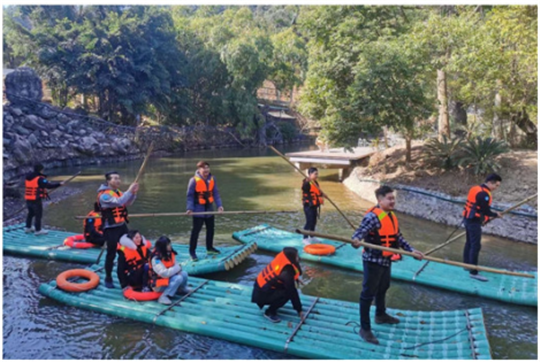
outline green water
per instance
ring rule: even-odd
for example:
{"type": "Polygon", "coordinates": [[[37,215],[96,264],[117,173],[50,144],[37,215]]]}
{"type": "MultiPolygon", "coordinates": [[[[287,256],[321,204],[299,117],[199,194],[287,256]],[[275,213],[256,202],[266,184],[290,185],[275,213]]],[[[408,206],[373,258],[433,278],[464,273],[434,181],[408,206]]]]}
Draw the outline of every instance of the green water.
{"type": "MultiPolygon", "coordinates": [[[[114,358],[284,358],[284,355],[137,323],[80,311],[45,299],[32,291],[27,297],[30,304],[38,299],[39,305],[23,313],[30,313],[26,319],[9,318],[8,329],[4,320],[4,358],[15,358],[114,358]],[[64,353],[49,354],[28,351],[15,347],[23,337],[25,328],[15,328],[20,324],[24,326],[30,322],[35,328],[31,339],[34,345],[43,338],[49,338],[48,343],[60,344],[64,337],[71,343],[64,353]],[[99,333],[88,331],[88,314],[100,326],[105,323],[108,327],[99,333]],[[74,352],[77,343],[86,343],[93,338],[96,345],[78,353],[74,352]],[[182,345],[169,348],[165,347],[162,338],[182,345]],[[125,332],[132,329],[137,331],[137,338],[125,332]],[[38,318],[44,307],[48,316],[38,318]],[[71,327],[64,326],[65,319],[71,320],[71,327]],[[44,333],[53,328],[56,334],[44,333]]],[[[266,150],[220,150],[151,160],[141,181],[137,200],[130,209],[130,213],[185,212],[187,183],[195,171],[195,164],[202,159],[207,160],[215,177],[226,210],[297,210],[295,214],[220,216],[216,218],[216,244],[235,244],[231,237],[232,232],[265,223],[289,230],[302,227],[305,221],[301,208],[301,177],[285,162],[266,150]]],[[[387,297],[387,305],[393,308],[420,310],[438,310],[483,307],[494,358],[537,359],[537,309],[517,306],[400,282],[394,281],[387,297]]],[[[122,173],[124,191],[134,178],[140,165],[140,161],[84,167],[82,175],[70,185],[79,188],[82,192],[47,208],[44,219],[46,224],[57,226],[76,232],[81,232],[81,221],[73,219],[74,215],[84,215],[91,209],[96,197],[96,191],[106,171],[113,169],[122,173]]],[[[361,288],[362,275],[349,271],[308,263],[304,266],[316,277],[302,290],[306,294],[357,302],[361,288]]],[[[484,265],[519,270],[537,270],[537,247],[488,236],[484,236],[480,262],[484,265]]],[[[154,217],[150,218],[132,218],[130,228],[137,228],[150,240],[165,234],[178,243],[188,243],[191,225],[191,217],[154,217]]],[[[417,249],[424,250],[444,241],[453,228],[399,214],[401,229],[406,239],[417,249]]],[[[337,181],[337,170],[321,170],[321,186],[333,199],[354,223],[359,223],[370,203],[361,199],[337,181]]],[[[270,253],[258,252],[231,272],[212,275],[211,278],[252,285],[257,274],[272,258],[270,253]]],[[[317,230],[349,237],[353,230],[328,203],[323,209],[317,230]]],[[[29,290],[41,282],[50,280],[60,268],[59,263],[38,261],[24,263],[32,280],[27,286],[29,290]]],[[[438,255],[461,261],[463,240],[451,245],[438,255]]],[[[23,312],[15,300],[4,292],[4,311],[23,312]]],[[[4,272],[20,272],[16,258],[4,258],[4,272]]],[[[56,179],[63,179],[79,169],[58,169],[50,173],[56,179]]],[[[200,243],[204,238],[204,229],[200,243]]]]}

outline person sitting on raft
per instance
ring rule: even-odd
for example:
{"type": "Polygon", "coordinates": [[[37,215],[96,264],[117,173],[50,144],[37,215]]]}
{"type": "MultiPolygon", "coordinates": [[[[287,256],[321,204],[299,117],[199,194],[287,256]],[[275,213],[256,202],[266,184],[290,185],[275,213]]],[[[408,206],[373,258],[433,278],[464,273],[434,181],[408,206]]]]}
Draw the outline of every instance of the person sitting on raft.
{"type": "Polygon", "coordinates": [[[120,238],[118,249],[118,275],[121,287],[123,289],[129,286],[136,290],[142,290],[144,292],[149,292],[149,271],[148,258],[150,254],[151,243],[142,236],[138,230],[131,230],[120,238]]]}
{"type": "Polygon", "coordinates": [[[279,323],[281,320],[277,315],[277,310],[282,307],[290,300],[292,303],[293,307],[301,318],[303,317],[302,306],[297,289],[295,284],[302,272],[299,262],[298,252],[296,248],[289,247],[285,247],[274,259],[271,263],[262,270],[254,284],[252,296],[252,302],[255,303],[262,309],[264,305],[269,305],[263,315],[273,323],[279,323]]]}
{"type": "Polygon", "coordinates": [[[156,242],[155,248],[151,255],[150,273],[151,279],[151,286],[154,291],[163,293],[158,300],[158,302],[166,305],[171,304],[170,298],[174,296],[177,291],[185,294],[191,291],[187,288],[188,278],[188,272],[182,271],[182,267],[176,263],[175,256],[177,254],[172,247],[171,241],[168,237],[162,236],[156,242]]]}
{"type": "Polygon", "coordinates": [[[99,212],[99,207],[96,211],[96,205],[95,209],[89,212],[83,222],[83,234],[86,242],[91,243],[95,245],[100,247],[104,245],[105,239],[103,235],[102,222],[101,216],[99,212]]]}

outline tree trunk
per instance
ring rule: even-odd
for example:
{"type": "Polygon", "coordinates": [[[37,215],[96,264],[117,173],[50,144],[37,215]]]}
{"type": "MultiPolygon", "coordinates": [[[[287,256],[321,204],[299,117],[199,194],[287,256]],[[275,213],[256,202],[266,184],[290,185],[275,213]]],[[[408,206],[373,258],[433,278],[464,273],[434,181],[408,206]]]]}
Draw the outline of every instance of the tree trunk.
{"type": "Polygon", "coordinates": [[[446,73],[442,70],[437,70],[437,93],[439,104],[438,134],[441,141],[443,136],[450,138],[450,128],[448,110],[448,101],[447,90],[446,73]]]}
{"type": "Polygon", "coordinates": [[[411,161],[411,148],[412,139],[410,136],[406,135],[405,134],[406,148],[406,162],[408,165],[411,161]]]}
{"type": "Polygon", "coordinates": [[[526,140],[528,145],[535,147],[537,146],[537,136],[538,138],[537,126],[530,120],[528,115],[524,109],[522,112],[519,112],[511,116],[511,121],[521,129],[526,135],[526,140]]]}

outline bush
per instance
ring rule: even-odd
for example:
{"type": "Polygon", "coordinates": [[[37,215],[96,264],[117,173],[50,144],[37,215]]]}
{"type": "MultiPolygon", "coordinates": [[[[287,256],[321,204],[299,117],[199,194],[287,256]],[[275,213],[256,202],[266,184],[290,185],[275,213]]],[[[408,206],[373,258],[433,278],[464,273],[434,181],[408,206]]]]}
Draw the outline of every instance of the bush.
{"type": "Polygon", "coordinates": [[[505,142],[489,138],[482,139],[481,137],[468,139],[461,149],[462,154],[459,158],[458,166],[467,168],[471,167],[474,168],[474,173],[477,175],[499,170],[501,166],[495,159],[495,157],[503,153],[508,152],[508,148],[505,142]]]}
{"type": "Polygon", "coordinates": [[[298,134],[297,128],[292,124],[287,122],[281,122],[277,125],[283,137],[284,142],[285,141],[290,141],[296,138],[298,134]]]}
{"type": "Polygon", "coordinates": [[[449,170],[457,167],[463,143],[462,139],[449,139],[445,136],[443,136],[443,140],[439,141],[437,138],[431,139],[426,143],[425,148],[427,154],[427,158],[429,162],[446,170],[449,170]]]}

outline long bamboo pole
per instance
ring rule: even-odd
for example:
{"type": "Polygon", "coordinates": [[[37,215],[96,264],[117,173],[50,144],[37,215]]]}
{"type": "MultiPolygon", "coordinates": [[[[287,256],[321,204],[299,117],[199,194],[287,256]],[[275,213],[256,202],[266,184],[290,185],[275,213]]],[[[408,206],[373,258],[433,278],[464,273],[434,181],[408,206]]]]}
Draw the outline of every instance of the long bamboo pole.
{"type": "MultiPolygon", "coordinates": [[[[474,265],[458,262],[432,257],[426,256],[422,259],[430,261],[461,267],[469,269],[474,269],[498,274],[502,274],[535,279],[534,275],[508,271],[487,267],[474,265]]],[[[303,235],[313,236],[352,244],[354,240],[330,234],[325,234],[297,229],[296,232],[303,235]]],[[[385,251],[389,251],[396,254],[400,254],[415,257],[416,255],[410,252],[398,249],[391,248],[360,242],[360,245],[366,247],[373,249],[385,251]]]]}
{"type": "MultiPolygon", "coordinates": [[[[63,184],[64,186],[82,173],[80,171],[63,181],[63,184]]],[[[10,220],[11,219],[18,214],[23,211],[27,208],[26,205],[25,205],[8,217],[6,220],[10,220]]],[[[53,193],[53,192],[58,189],[54,189],[48,192],[49,195],[53,193]]]]}
{"type": "MultiPolygon", "coordinates": [[[[466,235],[466,232],[462,232],[451,239],[429,250],[425,253],[425,255],[429,255],[439,250],[457,240],[463,236],[466,235]]],[[[501,212],[503,215],[510,212],[511,211],[528,202],[537,197],[538,194],[534,194],[533,196],[529,197],[507,209],[501,212]]],[[[493,219],[489,219],[486,223],[486,224],[493,220],[494,218],[493,219]]]]}
{"type": "MultiPolygon", "coordinates": [[[[280,152],[272,146],[269,146],[269,148],[283,159],[299,172],[304,178],[308,179],[308,176],[300,169],[295,165],[285,156],[280,152]]],[[[325,197],[336,209],[352,228],[354,231],[358,227],[354,225],[331,199],[326,193],[325,197]]],[[[313,184],[322,194],[323,192],[321,188],[314,183],[313,184]]]]}
{"type": "MultiPolygon", "coordinates": [[[[158,213],[150,213],[130,214],[128,218],[147,217],[152,217],[175,216],[185,216],[183,217],[192,216],[215,215],[233,215],[256,214],[264,214],[287,213],[294,213],[298,212],[293,210],[271,211],[264,210],[258,211],[225,211],[221,212],[217,211],[209,212],[200,212],[188,214],[184,212],[158,213]]],[[[86,219],[88,216],[75,216],[74,219],[86,219]]],[[[101,218],[101,216],[96,216],[92,218],[101,218]]]]}

